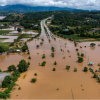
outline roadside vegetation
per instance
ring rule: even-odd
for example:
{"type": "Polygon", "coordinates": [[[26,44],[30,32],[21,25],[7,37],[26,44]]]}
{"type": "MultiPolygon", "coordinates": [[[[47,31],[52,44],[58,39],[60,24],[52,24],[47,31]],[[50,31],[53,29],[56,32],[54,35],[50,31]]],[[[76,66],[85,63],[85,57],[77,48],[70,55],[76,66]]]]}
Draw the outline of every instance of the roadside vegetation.
{"type": "MultiPolygon", "coordinates": [[[[11,97],[11,93],[10,95],[12,89],[13,91],[14,87],[15,85],[16,87],[16,83],[15,83],[18,79],[20,77],[20,73],[27,71],[29,66],[27,62],[25,60],[21,60],[18,65],[18,67],[17,65],[18,69],[17,71],[16,68],[14,65],[10,65],[8,68],[8,71],[13,71],[12,75],[10,76],[6,76],[2,82],[2,88],[7,88],[3,91],[0,91],[0,98],[3,99],[7,99],[11,97]]],[[[21,87],[19,87],[18,90],[21,90],[21,87]]]]}
{"type": "Polygon", "coordinates": [[[98,27],[100,26],[100,22],[98,14],[100,14],[100,12],[95,12],[95,15],[94,12],[73,12],[73,15],[71,12],[67,11],[63,11],[59,12],[60,11],[56,12],[55,11],[54,18],[52,20],[50,26],[49,24],[49,28],[53,34],[57,35],[66,39],[67,38],[72,41],[76,40],[77,42],[82,41],[100,41],[100,29],[98,27]],[[79,40],[81,39],[87,39],[85,40],[79,40]],[[88,39],[92,38],[91,39],[91,40],[88,39]]]}

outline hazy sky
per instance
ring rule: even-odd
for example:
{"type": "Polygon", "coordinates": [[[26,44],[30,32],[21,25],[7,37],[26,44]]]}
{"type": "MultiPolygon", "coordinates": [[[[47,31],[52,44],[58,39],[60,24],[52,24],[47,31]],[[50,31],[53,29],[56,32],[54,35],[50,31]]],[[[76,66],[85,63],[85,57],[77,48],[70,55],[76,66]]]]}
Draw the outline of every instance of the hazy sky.
{"type": "Polygon", "coordinates": [[[100,0],[0,0],[0,5],[5,6],[5,5],[20,4],[28,5],[35,6],[49,6],[64,7],[74,8],[81,9],[86,9],[91,10],[95,9],[96,10],[100,10],[100,0]]]}

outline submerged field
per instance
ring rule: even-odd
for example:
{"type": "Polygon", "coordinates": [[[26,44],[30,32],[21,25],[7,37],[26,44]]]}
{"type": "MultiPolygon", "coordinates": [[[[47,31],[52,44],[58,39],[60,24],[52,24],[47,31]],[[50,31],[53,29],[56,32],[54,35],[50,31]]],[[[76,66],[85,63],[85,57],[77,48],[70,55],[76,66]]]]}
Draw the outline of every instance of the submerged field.
{"type": "MultiPolygon", "coordinates": [[[[99,67],[96,65],[100,62],[100,58],[99,54],[100,48],[98,45],[100,42],[96,42],[95,41],[96,45],[95,47],[90,47],[90,43],[92,42],[86,42],[78,43],[77,47],[75,47],[73,41],[68,41],[70,40],[59,38],[61,37],[56,37],[56,40],[55,40],[50,37],[50,42],[46,35],[42,25],[42,32],[40,36],[40,39],[35,39],[32,41],[27,43],[29,48],[31,58],[30,60],[28,59],[29,55],[25,53],[26,54],[11,54],[6,56],[6,54],[0,55],[0,69],[4,71],[5,70],[7,70],[8,66],[12,65],[13,64],[17,66],[17,65],[21,59],[25,59],[28,63],[28,61],[30,62],[30,66],[27,72],[21,74],[21,76],[16,83],[19,85],[19,86],[15,86],[15,88],[11,93],[11,99],[74,99],[100,99],[100,84],[94,77],[93,79],[93,75],[88,69],[88,73],[83,71],[85,66],[89,68],[90,68],[87,64],[90,62],[96,63],[91,67],[95,69],[94,70],[99,70],[99,67]],[[83,63],[79,63],[77,62],[78,58],[76,48],[78,48],[79,52],[78,50],[79,53],[84,53],[85,54],[83,63]],[[51,53],[52,53],[51,49],[52,45],[55,49],[54,53],[54,57],[51,57],[51,53]],[[33,78],[37,78],[37,79],[36,83],[31,83],[31,79],[33,78]],[[40,66],[40,64],[44,61],[46,61],[46,65],[44,66],[40,66]],[[68,64],[70,67],[69,71],[65,69],[68,64]],[[40,44],[42,38],[44,38],[44,41],[42,45],[40,45],[40,44]],[[42,55],[45,54],[46,58],[42,59],[42,55]],[[36,48],[36,44],[41,46],[38,48],[36,48]],[[74,72],[74,68],[77,68],[77,72],[74,72]],[[54,65],[55,60],[57,63],[57,65],[54,65]],[[55,68],[57,69],[54,71],[52,71],[54,67],[55,68]],[[37,76],[34,76],[34,73],[37,73],[37,76]],[[18,90],[19,87],[20,86],[22,90],[18,90]],[[81,46],[82,48],[79,47],[81,46]]],[[[100,72],[98,71],[98,75],[100,72]]]]}

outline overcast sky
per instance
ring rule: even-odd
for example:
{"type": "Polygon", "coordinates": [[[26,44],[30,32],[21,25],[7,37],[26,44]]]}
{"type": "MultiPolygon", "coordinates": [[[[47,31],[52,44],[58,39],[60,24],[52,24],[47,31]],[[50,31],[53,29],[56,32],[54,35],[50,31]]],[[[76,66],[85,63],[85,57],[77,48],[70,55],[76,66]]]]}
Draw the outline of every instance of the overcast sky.
{"type": "Polygon", "coordinates": [[[0,0],[0,4],[1,6],[10,5],[15,4],[13,5],[17,4],[21,4],[35,6],[49,6],[64,7],[74,8],[81,9],[96,10],[100,10],[100,0],[0,0]]]}

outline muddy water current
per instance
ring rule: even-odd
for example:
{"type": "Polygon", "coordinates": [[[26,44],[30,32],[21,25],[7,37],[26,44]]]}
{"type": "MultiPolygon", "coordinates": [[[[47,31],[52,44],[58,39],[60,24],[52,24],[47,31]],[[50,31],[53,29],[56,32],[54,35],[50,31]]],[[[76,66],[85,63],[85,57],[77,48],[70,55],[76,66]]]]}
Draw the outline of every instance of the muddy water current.
{"type": "MultiPolygon", "coordinates": [[[[90,62],[96,63],[91,67],[95,69],[93,70],[97,70],[100,68],[96,65],[100,62],[100,56],[99,51],[100,53],[100,48],[98,45],[100,42],[96,42],[95,41],[96,45],[95,47],[90,47],[90,43],[92,42],[86,42],[80,43],[75,47],[73,42],[68,40],[63,39],[59,37],[56,37],[56,40],[55,40],[51,38],[51,40],[50,44],[46,35],[42,25],[42,31],[40,37],[40,38],[44,38],[44,42],[42,46],[40,45],[40,41],[41,43],[41,39],[35,39],[32,41],[27,43],[29,48],[31,59],[31,60],[28,59],[29,55],[25,54],[11,54],[7,56],[5,55],[7,54],[0,55],[0,69],[3,70],[7,70],[7,67],[12,64],[17,65],[21,59],[25,59],[27,62],[30,61],[30,66],[27,72],[21,74],[21,76],[16,83],[19,85],[19,86],[15,86],[16,90],[15,88],[11,93],[11,99],[74,99],[100,99],[100,83],[98,83],[96,79],[93,78],[93,74],[90,71],[86,72],[83,71],[83,70],[86,65],[89,69],[90,68],[87,64],[90,62]],[[83,63],[77,63],[78,58],[76,50],[77,47],[78,49],[80,50],[77,52],[82,53],[84,53],[85,54],[83,63]],[[51,48],[53,45],[55,49],[54,56],[55,57],[51,57],[51,48]],[[36,83],[31,83],[31,79],[33,78],[37,78],[37,79],[36,83]],[[39,62],[40,64],[44,61],[46,61],[46,65],[42,67],[43,66],[39,66],[39,62]],[[65,69],[67,65],[70,65],[70,69],[68,70],[65,69]],[[46,56],[46,58],[42,59],[42,55],[45,54],[46,56]],[[39,48],[37,50],[36,45],[39,45],[41,46],[39,48]],[[77,72],[74,72],[74,68],[77,68],[77,72]],[[21,89],[22,90],[17,90],[20,85],[21,89]],[[52,71],[54,67],[55,69],[56,67],[56,71],[52,71]],[[57,65],[54,65],[55,60],[57,63],[57,65]],[[34,76],[34,73],[37,73],[37,76],[34,76]],[[27,76],[24,78],[22,77],[27,76]],[[82,48],[79,47],[82,46],[82,48]],[[69,52],[67,51],[68,49],[69,51],[69,52]],[[62,52],[61,50],[62,48],[62,52]],[[65,56],[65,60],[64,58],[65,56]],[[58,91],[57,89],[58,87],[58,91]]],[[[99,70],[98,73],[100,73],[99,70]]]]}

